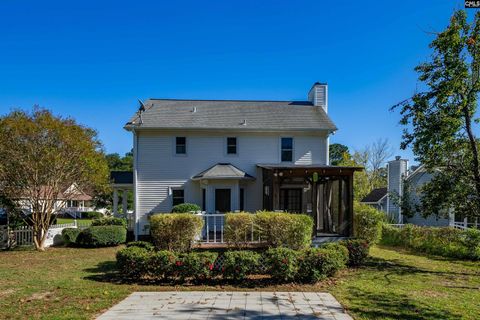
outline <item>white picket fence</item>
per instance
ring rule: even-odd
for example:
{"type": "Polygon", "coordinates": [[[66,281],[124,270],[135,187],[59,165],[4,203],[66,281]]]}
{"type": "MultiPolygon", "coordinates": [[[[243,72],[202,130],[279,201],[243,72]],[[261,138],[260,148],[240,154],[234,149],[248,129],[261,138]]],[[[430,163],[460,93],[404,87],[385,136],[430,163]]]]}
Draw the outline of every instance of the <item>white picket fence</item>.
{"type": "MultiPolygon", "coordinates": [[[[17,246],[34,245],[33,236],[33,230],[31,226],[22,226],[15,229],[10,229],[5,226],[0,226],[0,249],[11,248],[17,246]]],[[[62,242],[61,233],[64,228],[85,228],[89,226],[89,222],[80,220],[78,221],[76,220],[72,223],[51,225],[48,231],[45,243],[46,247],[56,244],[60,244],[62,242]]]]}

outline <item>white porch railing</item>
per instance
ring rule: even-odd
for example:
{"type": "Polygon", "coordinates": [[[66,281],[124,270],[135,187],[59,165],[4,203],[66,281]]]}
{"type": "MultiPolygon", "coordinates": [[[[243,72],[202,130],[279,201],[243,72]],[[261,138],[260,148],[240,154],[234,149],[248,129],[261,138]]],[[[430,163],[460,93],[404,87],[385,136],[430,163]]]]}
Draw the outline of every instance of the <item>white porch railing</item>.
{"type": "Polygon", "coordinates": [[[452,226],[453,227],[455,228],[464,230],[470,228],[477,228],[477,230],[480,226],[480,224],[477,220],[476,222],[454,222],[452,226]]]}
{"type": "Polygon", "coordinates": [[[404,226],[404,224],[387,224],[390,226],[399,228],[403,228],[404,226]]]}
{"type": "MultiPolygon", "coordinates": [[[[204,224],[200,241],[198,242],[202,243],[225,243],[224,234],[225,218],[225,214],[208,214],[203,212],[199,214],[204,220],[204,224]]],[[[251,227],[251,231],[246,237],[245,242],[256,243],[260,242],[260,239],[255,238],[254,226],[253,223],[251,227]]]]}

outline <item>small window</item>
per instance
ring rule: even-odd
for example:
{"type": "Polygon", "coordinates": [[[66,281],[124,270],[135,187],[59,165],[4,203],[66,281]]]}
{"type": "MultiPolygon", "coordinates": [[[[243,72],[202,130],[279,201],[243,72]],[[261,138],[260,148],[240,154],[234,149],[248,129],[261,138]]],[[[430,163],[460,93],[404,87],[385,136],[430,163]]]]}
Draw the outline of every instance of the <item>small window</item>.
{"type": "Polygon", "coordinates": [[[182,189],[175,189],[173,190],[172,191],[172,206],[173,206],[184,203],[184,190],[182,189]]]}
{"type": "Polygon", "coordinates": [[[206,189],[202,188],[202,211],[206,211],[206,189]]]}
{"type": "Polygon", "coordinates": [[[237,154],[237,138],[235,137],[228,137],[227,140],[227,154],[237,154]]]}
{"type": "Polygon", "coordinates": [[[176,154],[186,154],[186,137],[176,137],[176,154]]]}
{"type": "Polygon", "coordinates": [[[284,162],[291,162],[293,158],[293,138],[281,138],[281,161],[284,162]]]}

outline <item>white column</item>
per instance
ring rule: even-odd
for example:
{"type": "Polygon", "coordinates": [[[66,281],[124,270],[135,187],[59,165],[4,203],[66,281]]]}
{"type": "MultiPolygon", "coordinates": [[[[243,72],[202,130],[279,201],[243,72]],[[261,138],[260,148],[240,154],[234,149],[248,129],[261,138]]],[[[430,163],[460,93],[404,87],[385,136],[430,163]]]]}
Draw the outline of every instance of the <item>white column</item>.
{"type": "Polygon", "coordinates": [[[114,216],[117,216],[118,214],[118,190],[116,189],[114,189],[113,194],[113,212],[114,216]]]}
{"type": "Polygon", "coordinates": [[[126,189],[123,190],[122,202],[122,206],[123,214],[125,218],[128,218],[127,214],[128,206],[127,200],[128,198],[128,190],[126,189]]]}

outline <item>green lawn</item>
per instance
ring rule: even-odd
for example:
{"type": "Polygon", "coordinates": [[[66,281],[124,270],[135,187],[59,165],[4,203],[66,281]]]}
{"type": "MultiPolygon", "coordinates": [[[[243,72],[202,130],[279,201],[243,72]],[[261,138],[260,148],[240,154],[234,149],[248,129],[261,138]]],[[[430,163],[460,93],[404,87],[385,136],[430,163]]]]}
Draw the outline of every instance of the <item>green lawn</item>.
{"type": "Polygon", "coordinates": [[[296,286],[292,285],[272,286],[259,282],[256,288],[235,287],[228,285],[194,286],[169,286],[124,284],[114,271],[114,259],[117,248],[89,249],[63,248],[52,248],[43,253],[31,251],[20,251],[0,252],[0,319],[87,319],[92,318],[125,297],[133,291],[146,290],[282,290],[331,291],[356,319],[480,319],[480,264],[472,262],[450,261],[441,258],[416,255],[389,248],[372,248],[372,259],[367,266],[359,269],[341,272],[337,277],[315,285],[296,286]]]}
{"type": "MultiPolygon", "coordinates": [[[[57,224],[66,224],[73,223],[74,221],[74,219],[72,218],[57,218],[57,224]]],[[[92,221],[92,219],[77,219],[77,222],[82,224],[83,225],[90,225],[92,221]]]]}

